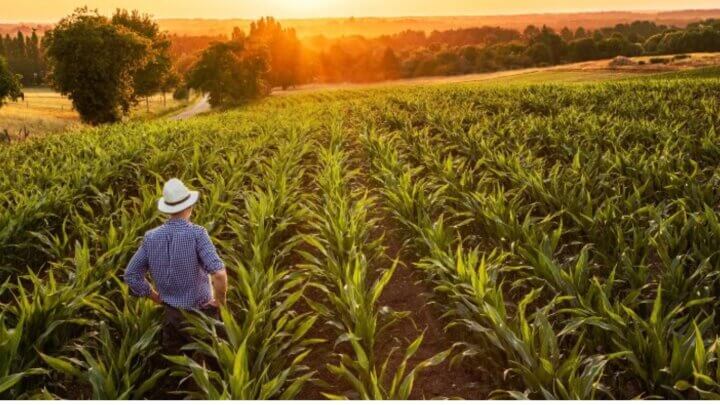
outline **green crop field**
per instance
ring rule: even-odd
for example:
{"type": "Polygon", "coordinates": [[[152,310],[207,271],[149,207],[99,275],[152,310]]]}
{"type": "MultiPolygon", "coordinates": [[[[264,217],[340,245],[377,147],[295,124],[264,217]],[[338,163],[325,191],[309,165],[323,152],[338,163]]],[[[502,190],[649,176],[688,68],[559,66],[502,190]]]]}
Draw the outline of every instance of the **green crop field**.
{"type": "Polygon", "coordinates": [[[376,399],[466,398],[599,399],[622,398],[720,399],[720,302],[720,221],[717,210],[720,199],[720,77],[708,72],[606,82],[496,85],[457,84],[308,93],[275,97],[246,108],[177,122],[163,121],[124,124],[49,136],[0,147],[0,362],[0,398],[196,398],[200,399],[351,398],[376,399]],[[228,306],[221,312],[229,336],[219,338],[212,320],[193,315],[191,330],[199,356],[164,357],[159,344],[161,309],[149,301],[132,298],[119,278],[145,232],[162,222],[155,205],[164,180],[177,175],[203,194],[193,220],[207,227],[230,271],[228,306]]]}

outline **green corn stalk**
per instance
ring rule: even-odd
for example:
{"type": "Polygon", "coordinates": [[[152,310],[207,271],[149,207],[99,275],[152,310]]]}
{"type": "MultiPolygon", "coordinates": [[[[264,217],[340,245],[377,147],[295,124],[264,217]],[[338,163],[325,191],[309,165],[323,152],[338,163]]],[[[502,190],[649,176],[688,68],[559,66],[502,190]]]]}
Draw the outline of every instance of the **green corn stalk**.
{"type": "Polygon", "coordinates": [[[210,369],[205,363],[188,356],[166,356],[176,367],[173,375],[192,379],[198,389],[186,392],[187,397],[201,399],[292,399],[312,377],[314,373],[301,363],[310,352],[310,347],[319,341],[305,337],[318,317],[307,314],[297,314],[295,309],[303,293],[306,275],[288,266],[286,261],[298,242],[291,231],[303,219],[304,211],[298,202],[303,198],[300,187],[303,174],[300,161],[308,152],[308,147],[300,147],[299,137],[291,137],[279,146],[275,154],[262,163],[260,176],[254,179],[254,189],[243,196],[245,212],[240,219],[229,219],[228,228],[235,240],[225,245],[236,259],[231,268],[233,272],[228,296],[229,306],[221,309],[221,316],[227,336],[218,333],[214,321],[203,316],[191,316],[189,330],[195,341],[184,348],[216,362],[218,369],[210,369]]]}
{"type": "Polygon", "coordinates": [[[53,356],[40,353],[42,360],[56,371],[81,380],[92,387],[92,399],[100,400],[129,399],[143,399],[167,373],[167,369],[148,370],[149,361],[159,350],[159,335],[161,327],[158,306],[147,300],[138,300],[130,297],[127,286],[115,279],[121,293],[124,304],[122,308],[117,308],[113,303],[109,303],[107,311],[103,311],[110,323],[100,322],[98,334],[92,336],[91,341],[82,341],[70,350],[77,353],[76,357],[62,356],[53,356]]]}

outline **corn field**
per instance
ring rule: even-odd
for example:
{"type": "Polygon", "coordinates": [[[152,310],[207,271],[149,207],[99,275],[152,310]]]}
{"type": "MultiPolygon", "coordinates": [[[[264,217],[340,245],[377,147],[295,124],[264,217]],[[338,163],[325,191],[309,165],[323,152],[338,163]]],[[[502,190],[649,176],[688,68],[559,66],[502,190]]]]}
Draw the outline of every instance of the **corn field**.
{"type": "Polygon", "coordinates": [[[506,399],[720,399],[720,324],[716,318],[720,288],[720,165],[720,79],[679,77],[582,84],[488,86],[467,84],[333,91],[275,97],[245,109],[176,122],[129,123],[30,140],[0,148],[0,399],[418,399],[427,398],[506,399]],[[178,176],[203,195],[192,220],[207,228],[229,270],[228,305],[220,311],[226,334],[218,333],[218,321],[196,314],[189,315],[190,347],[201,356],[170,356],[161,350],[162,307],[130,295],[120,276],[145,232],[163,223],[155,205],[165,179],[178,176]]]}

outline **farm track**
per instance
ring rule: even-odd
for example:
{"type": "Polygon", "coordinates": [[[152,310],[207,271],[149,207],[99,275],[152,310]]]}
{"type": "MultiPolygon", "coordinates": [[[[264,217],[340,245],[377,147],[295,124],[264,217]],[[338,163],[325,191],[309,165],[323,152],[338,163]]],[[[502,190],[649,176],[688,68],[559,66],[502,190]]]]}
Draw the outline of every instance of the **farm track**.
{"type": "Polygon", "coordinates": [[[182,111],[173,117],[172,116],[172,120],[178,120],[176,121],[185,120],[191,118],[200,114],[205,113],[211,110],[211,107],[209,103],[209,95],[203,95],[199,100],[182,111]]]}
{"type": "MultiPolygon", "coordinates": [[[[400,231],[397,225],[384,214],[382,223],[387,232],[385,242],[388,257],[398,257],[402,263],[409,263],[399,266],[380,299],[381,305],[390,307],[397,311],[406,311],[410,313],[409,317],[400,321],[387,330],[385,344],[380,346],[381,358],[390,351],[396,338],[404,342],[411,341],[424,331],[423,343],[415,356],[409,363],[409,367],[414,367],[421,361],[452,347],[453,343],[445,329],[446,323],[440,320],[440,314],[427,299],[431,296],[431,291],[418,275],[419,270],[414,266],[409,250],[403,244],[400,231]]],[[[478,371],[462,364],[451,367],[445,363],[421,373],[416,380],[411,399],[461,398],[466,399],[485,399],[489,390],[481,384],[483,377],[478,371]]],[[[400,355],[396,354],[391,365],[398,363],[400,355]]]]}
{"type": "MultiPolygon", "coordinates": [[[[432,295],[430,290],[421,277],[419,271],[414,265],[415,259],[408,248],[408,241],[399,225],[390,215],[381,193],[378,192],[377,185],[371,176],[372,170],[366,150],[354,138],[351,150],[357,162],[361,162],[358,180],[362,187],[378,198],[379,206],[374,216],[379,219],[375,237],[383,237],[383,244],[385,251],[385,267],[390,267],[395,259],[400,263],[380,298],[379,306],[387,306],[396,311],[410,313],[407,318],[402,319],[385,331],[378,349],[380,359],[384,359],[399,342],[405,345],[417,338],[420,334],[424,334],[423,342],[415,356],[407,364],[411,369],[421,362],[439,353],[452,348],[453,343],[445,330],[446,324],[440,318],[440,314],[428,299],[432,295]]],[[[461,364],[452,367],[447,362],[421,372],[416,379],[410,400],[442,398],[482,399],[486,397],[488,392],[480,383],[483,379],[479,372],[461,364]]],[[[396,367],[401,359],[401,354],[397,351],[390,362],[390,367],[396,367]]]]}

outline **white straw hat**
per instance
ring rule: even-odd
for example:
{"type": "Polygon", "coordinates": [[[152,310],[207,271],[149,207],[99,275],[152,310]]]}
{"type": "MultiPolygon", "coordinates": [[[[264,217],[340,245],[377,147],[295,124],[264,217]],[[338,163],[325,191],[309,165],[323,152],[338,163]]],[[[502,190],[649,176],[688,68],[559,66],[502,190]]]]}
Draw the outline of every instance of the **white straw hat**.
{"type": "Polygon", "coordinates": [[[195,191],[191,191],[184,185],[182,181],[176,178],[174,178],[167,181],[163,189],[163,197],[158,202],[158,210],[167,214],[175,214],[181,212],[195,204],[199,198],[199,192],[195,191]]]}

